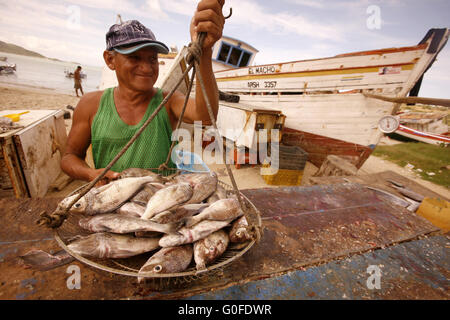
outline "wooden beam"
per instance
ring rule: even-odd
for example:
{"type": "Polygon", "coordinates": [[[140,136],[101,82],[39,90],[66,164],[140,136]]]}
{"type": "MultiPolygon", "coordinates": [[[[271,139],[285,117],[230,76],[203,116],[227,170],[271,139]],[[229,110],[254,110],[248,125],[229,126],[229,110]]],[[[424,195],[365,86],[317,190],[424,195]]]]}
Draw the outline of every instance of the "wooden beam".
{"type": "Polygon", "coordinates": [[[450,99],[438,99],[434,98],[416,97],[389,97],[378,95],[366,93],[362,93],[367,97],[377,99],[390,102],[397,103],[408,103],[421,104],[436,105],[442,106],[450,108],[450,99]]]}

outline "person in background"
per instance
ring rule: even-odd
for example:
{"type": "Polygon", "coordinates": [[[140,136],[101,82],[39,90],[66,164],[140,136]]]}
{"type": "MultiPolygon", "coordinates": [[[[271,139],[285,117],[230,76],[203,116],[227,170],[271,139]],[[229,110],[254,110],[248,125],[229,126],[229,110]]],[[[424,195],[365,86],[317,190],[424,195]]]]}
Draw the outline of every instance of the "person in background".
{"type": "MultiPolygon", "coordinates": [[[[103,54],[104,61],[109,68],[115,71],[119,86],[99,91],[89,92],[81,98],[74,112],[72,125],[67,141],[65,152],[61,161],[61,168],[68,175],[75,179],[89,181],[94,180],[130,140],[169,93],[154,86],[158,78],[159,72],[158,53],[166,54],[170,51],[164,43],[157,41],[152,31],[136,20],[131,20],[111,26],[106,35],[106,49],[103,54]],[[95,168],[91,168],[85,161],[87,150],[92,143],[92,154],[95,168]]],[[[175,128],[182,111],[185,97],[181,92],[176,91],[144,131],[98,184],[104,184],[119,177],[119,173],[128,168],[157,168],[166,161],[170,149],[172,132],[175,128]]],[[[219,93],[212,67],[212,47],[221,38],[225,20],[222,11],[224,0],[201,0],[198,5],[190,24],[191,41],[195,41],[200,32],[206,32],[199,64],[199,70],[205,83],[205,90],[216,118],[218,110],[219,93]]],[[[210,119],[201,87],[196,85],[195,98],[189,99],[183,118],[183,122],[192,123],[200,120],[206,125],[210,124],[210,119]]]]}
{"type": "Polygon", "coordinates": [[[75,71],[74,74],[74,86],[77,97],[79,97],[78,90],[80,90],[81,94],[81,95],[85,95],[84,94],[81,83],[81,73],[82,67],[80,66],[78,66],[75,71]]]}

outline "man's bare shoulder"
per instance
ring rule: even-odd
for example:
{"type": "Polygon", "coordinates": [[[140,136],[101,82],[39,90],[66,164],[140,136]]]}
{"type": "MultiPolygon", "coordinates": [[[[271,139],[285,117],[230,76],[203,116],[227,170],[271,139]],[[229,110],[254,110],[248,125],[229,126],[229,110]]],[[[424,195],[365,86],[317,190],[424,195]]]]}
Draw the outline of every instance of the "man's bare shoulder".
{"type": "Polygon", "coordinates": [[[98,90],[100,91],[95,91],[84,94],[79,101],[75,110],[79,113],[90,114],[94,114],[96,113],[102,96],[104,91],[102,90],[98,90]]]}

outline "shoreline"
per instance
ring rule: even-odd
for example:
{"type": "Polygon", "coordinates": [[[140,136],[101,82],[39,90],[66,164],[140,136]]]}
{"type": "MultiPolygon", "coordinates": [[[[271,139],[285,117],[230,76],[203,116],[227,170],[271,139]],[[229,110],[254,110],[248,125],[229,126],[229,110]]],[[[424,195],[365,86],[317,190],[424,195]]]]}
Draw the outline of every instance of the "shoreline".
{"type": "Polygon", "coordinates": [[[31,86],[18,85],[0,82],[0,110],[30,109],[34,110],[39,109],[64,109],[69,105],[75,107],[80,99],[81,98],[76,97],[75,92],[71,94],[57,92],[55,89],[31,86]]]}

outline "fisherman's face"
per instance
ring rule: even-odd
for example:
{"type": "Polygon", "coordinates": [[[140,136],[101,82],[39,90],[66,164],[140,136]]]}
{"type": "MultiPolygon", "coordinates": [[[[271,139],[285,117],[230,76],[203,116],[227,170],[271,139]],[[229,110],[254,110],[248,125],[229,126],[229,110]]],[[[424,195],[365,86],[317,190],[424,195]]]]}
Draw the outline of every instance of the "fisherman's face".
{"type": "Polygon", "coordinates": [[[115,52],[112,60],[113,68],[116,72],[119,83],[133,90],[138,91],[147,92],[152,89],[159,75],[159,68],[158,55],[157,51],[149,47],[146,47],[127,55],[125,55],[115,52]]]}

